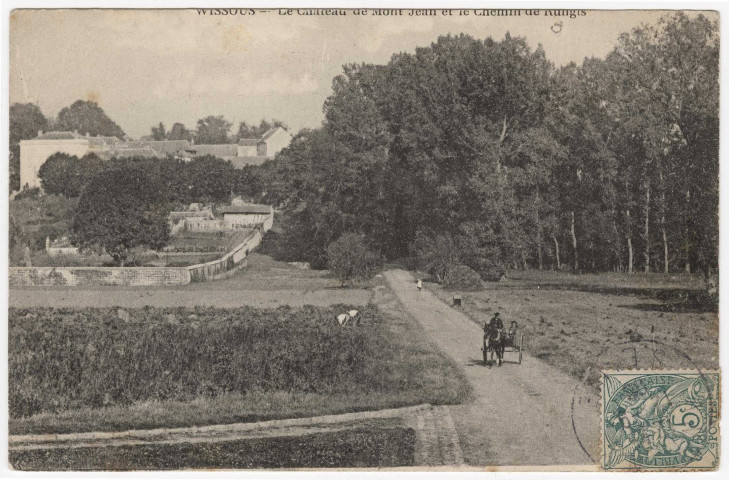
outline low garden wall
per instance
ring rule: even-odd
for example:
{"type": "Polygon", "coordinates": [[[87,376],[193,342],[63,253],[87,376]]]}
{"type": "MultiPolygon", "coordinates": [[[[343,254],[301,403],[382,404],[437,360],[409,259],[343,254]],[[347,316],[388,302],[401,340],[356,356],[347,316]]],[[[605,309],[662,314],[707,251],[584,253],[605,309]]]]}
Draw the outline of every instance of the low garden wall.
{"type": "Polygon", "coordinates": [[[83,286],[94,285],[145,286],[183,285],[192,282],[201,282],[225,278],[244,265],[244,261],[250,251],[261,243],[263,233],[271,227],[273,214],[264,225],[259,225],[239,244],[221,258],[207,263],[184,267],[18,267],[9,267],[9,286],[83,286]]]}
{"type": "Polygon", "coordinates": [[[251,250],[260,244],[262,237],[262,226],[255,229],[237,246],[220,259],[203,264],[186,267],[189,272],[190,282],[201,282],[218,279],[223,277],[242,266],[243,261],[251,250]]]}
{"type": "Polygon", "coordinates": [[[178,285],[190,283],[190,275],[186,267],[130,267],[126,268],[118,267],[10,267],[9,284],[13,286],[74,286],[97,285],[145,286],[178,285]]]}

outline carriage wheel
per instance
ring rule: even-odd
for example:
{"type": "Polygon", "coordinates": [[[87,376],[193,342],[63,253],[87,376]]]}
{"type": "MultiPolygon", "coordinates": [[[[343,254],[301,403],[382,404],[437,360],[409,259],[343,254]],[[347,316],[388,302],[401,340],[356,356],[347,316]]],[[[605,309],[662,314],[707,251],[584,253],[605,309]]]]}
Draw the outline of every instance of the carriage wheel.
{"type": "Polygon", "coordinates": [[[519,349],[519,358],[518,363],[521,364],[522,362],[523,344],[523,334],[520,334],[519,349]]]}

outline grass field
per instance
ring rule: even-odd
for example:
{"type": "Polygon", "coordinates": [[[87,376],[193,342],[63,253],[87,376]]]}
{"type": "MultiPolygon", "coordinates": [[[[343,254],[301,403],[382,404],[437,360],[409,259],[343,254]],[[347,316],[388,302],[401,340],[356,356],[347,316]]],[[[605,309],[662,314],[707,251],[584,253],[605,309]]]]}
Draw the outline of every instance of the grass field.
{"type": "Polygon", "coordinates": [[[468,387],[456,367],[429,345],[411,319],[394,317],[390,306],[362,308],[362,325],[342,328],[336,324],[335,315],[352,307],[343,305],[332,308],[302,307],[218,309],[209,308],[177,309],[148,308],[129,310],[129,321],[121,320],[115,309],[10,309],[9,326],[10,431],[14,434],[175,427],[333,414],[426,403],[458,403],[468,395],[468,387]]]}
{"type": "Polygon", "coordinates": [[[173,308],[186,306],[192,308],[199,305],[232,308],[249,305],[264,308],[276,308],[283,305],[297,306],[312,305],[323,307],[339,304],[367,305],[373,298],[372,290],[381,280],[368,282],[356,288],[342,288],[339,281],[326,271],[305,269],[283,262],[276,261],[254,250],[247,258],[247,266],[229,278],[212,282],[197,282],[182,286],[142,287],[120,287],[96,286],[67,288],[63,287],[11,287],[9,297],[10,307],[29,308],[57,306],[66,308],[107,307],[143,308],[148,305],[173,308]]]}
{"type": "Polygon", "coordinates": [[[14,468],[21,470],[129,470],[222,469],[237,469],[256,468],[260,469],[327,468],[361,468],[410,466],[414,464],[415,434],[412,429],[380,422],[339,431],[310,434],[292,437],[259,438],[205,443],[154,444],[108,447],[88,447],[47,450],[10,451],[9,458],[14,468]]]}
{"type": "Polygon", "coordinates": [[[453,294],[462,296],[464,313],[481,325],[498,310],[501,314],[507,329],[511,320],[517,320],[524,335],[526,352],[594,385],[598,383],[600,369],[625,368],[718,368],[718,317],[712,306],[701,301],[703,283],[699,277],[685,275],[633,274],[574,275],[558,272],[510,272],[510,280],[487,284],[486,290],[478,292],[449,292],[434,284],[427,284],[445,303],[452,304],[453,294]]]}

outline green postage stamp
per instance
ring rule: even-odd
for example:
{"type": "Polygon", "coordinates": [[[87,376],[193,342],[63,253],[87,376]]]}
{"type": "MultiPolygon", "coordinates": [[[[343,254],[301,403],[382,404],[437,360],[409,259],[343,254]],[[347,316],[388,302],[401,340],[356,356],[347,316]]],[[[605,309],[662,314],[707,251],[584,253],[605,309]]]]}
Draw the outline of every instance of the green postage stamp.
{"type": "Polygon", "coordinates": [[[626,371],[602,371],[602,467],[606,470],[713,470],[718,468],[720,443],[719,430],[720,377],[717,371],[630,370],[626,371]]]}

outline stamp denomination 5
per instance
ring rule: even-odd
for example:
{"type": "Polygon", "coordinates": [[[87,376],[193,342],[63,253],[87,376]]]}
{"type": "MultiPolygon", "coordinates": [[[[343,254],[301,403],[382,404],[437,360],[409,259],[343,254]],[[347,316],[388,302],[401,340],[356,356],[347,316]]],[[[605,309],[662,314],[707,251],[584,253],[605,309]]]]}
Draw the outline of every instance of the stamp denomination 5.
{"type": "Polygon", "coordinates": [[[646,370],[642,371],[604,371],[602,378],[602,467],[606,470],[711,470],[717,468],[719,457],[719,372],[646,370]]]}

